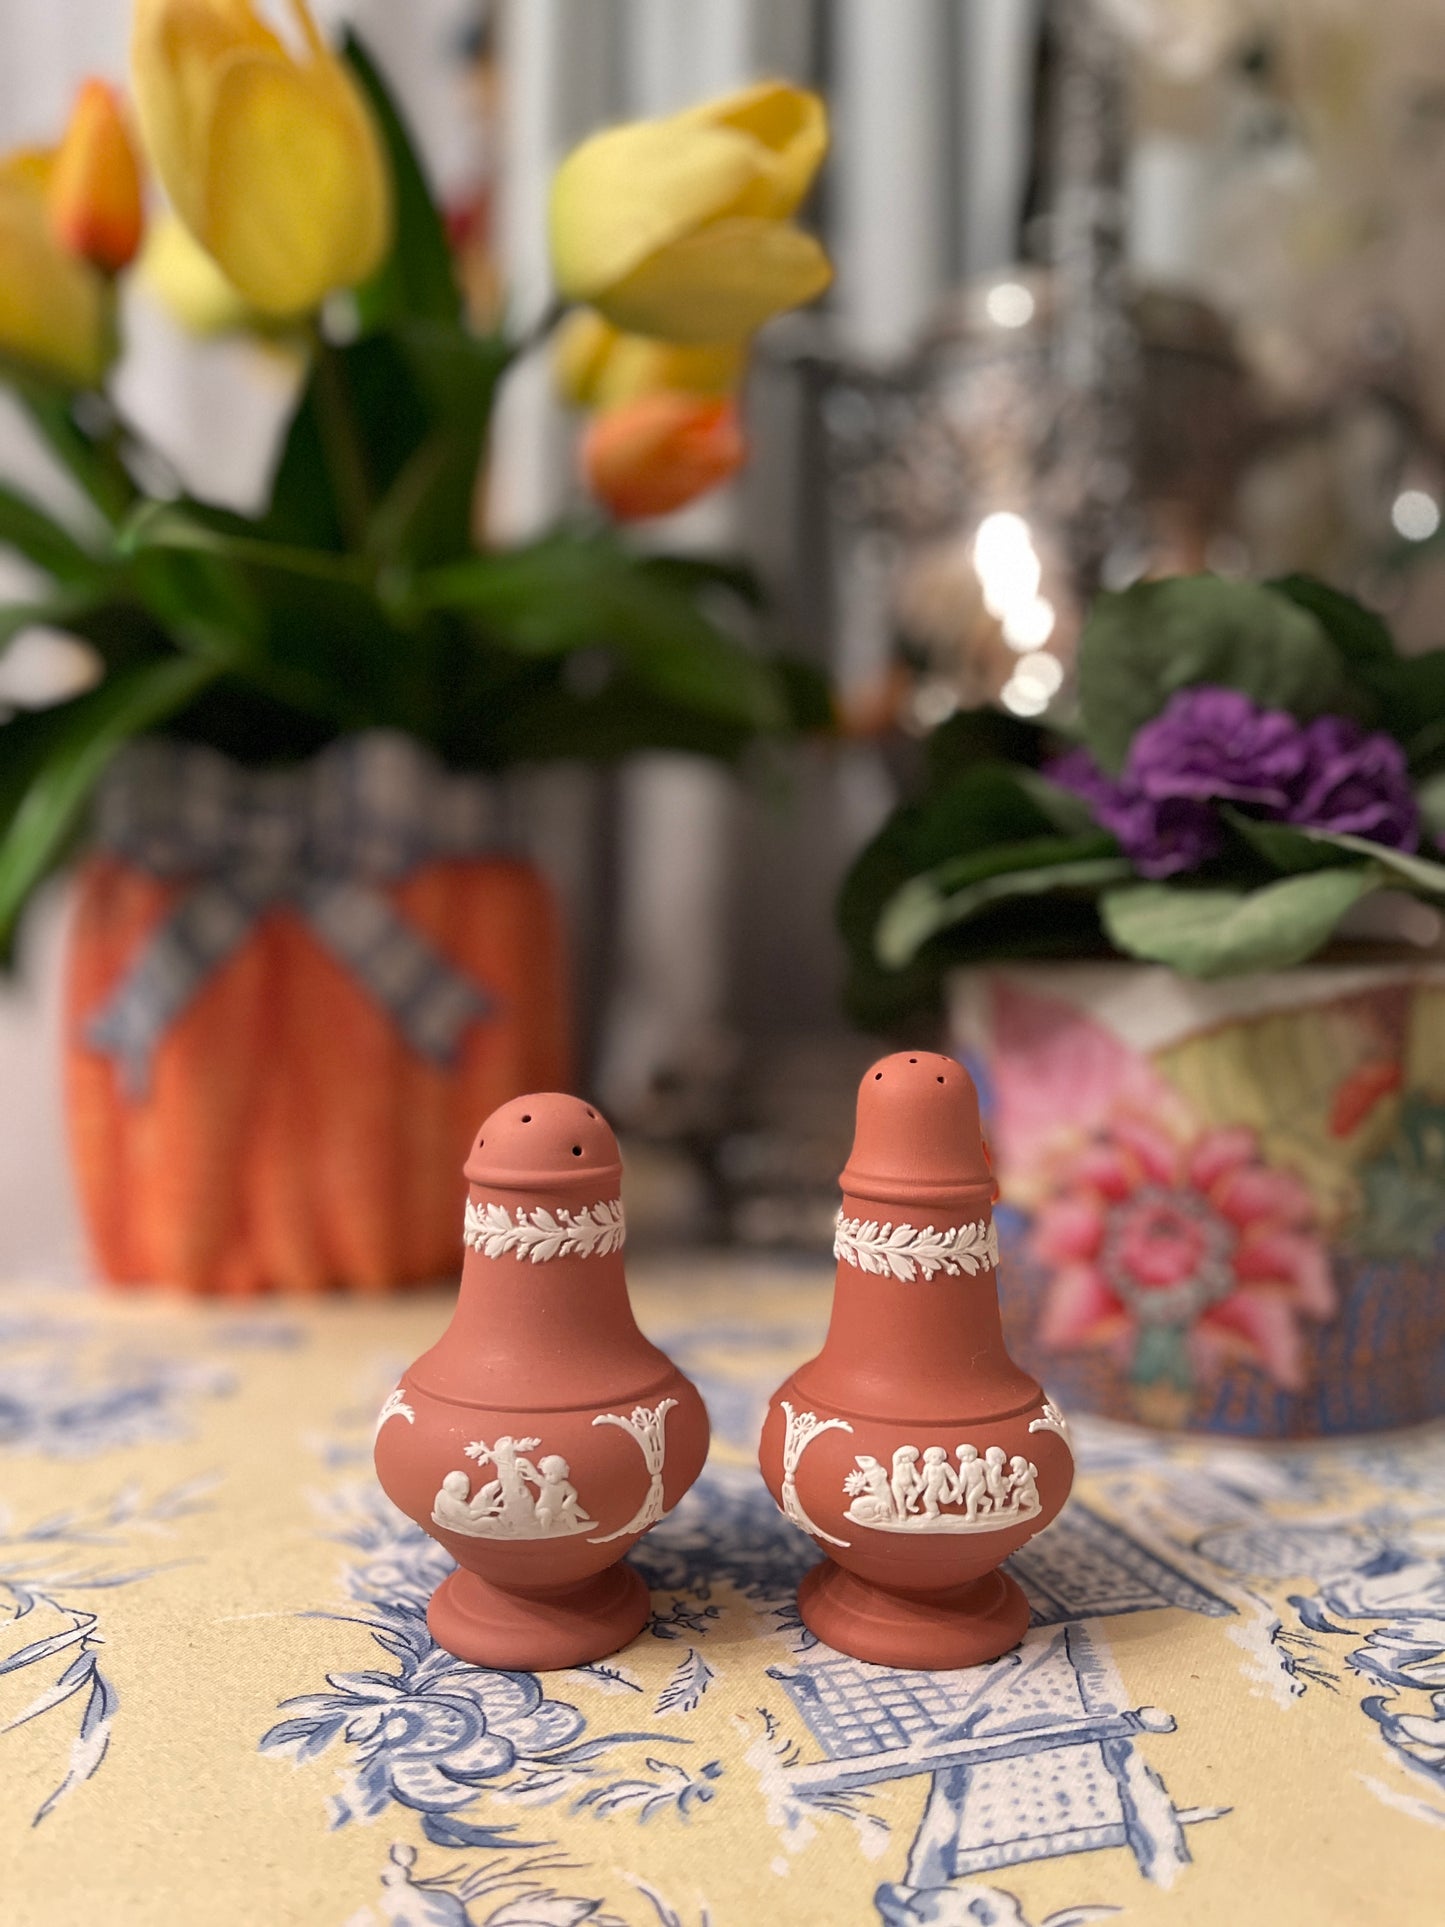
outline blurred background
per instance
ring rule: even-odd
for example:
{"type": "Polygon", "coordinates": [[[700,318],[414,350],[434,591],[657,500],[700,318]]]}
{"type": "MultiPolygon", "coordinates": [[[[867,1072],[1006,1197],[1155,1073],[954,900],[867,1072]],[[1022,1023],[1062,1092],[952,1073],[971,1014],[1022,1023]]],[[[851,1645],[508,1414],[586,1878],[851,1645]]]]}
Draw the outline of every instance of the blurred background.
{"type": "MultiPolygon", "coordinates": [[[[685,756],[646,754],[620,767],[508,772],[507,810],[563,901],[580,1047],[580,1079],[628,1136],[631,1212],[656,1234],[823,1247],[858,1073],[876,1045],[846,1021],[833,904],[844,869],[896,801],[926,732],[963,707],[1034,718],[1067,701],[1080,612],[1090,592],[1161,571],[1316,572],[1387,614],[1405,650],[1437,643],[1445,369],[1437,346],[1445,313],[1445,39],[1429,0],[778,0],[376,1],[317,14],[356,21],[408,111],[479,306],[501,299],[525,322],[548,305],[545,199],[556,162],[593,126],[668,112],[766,73],[818,89],[831,110],[833,146],[807,215],[837,267],[829,296],[761,336],[745,395],[753,458],[737,481],[643,539],[749,557],[769,590],[772,630],[834,680],[842,728],[733,775],[685,756]]],[[[60,1088],[59,967],[69,899],[57,880],[29,915],[0,1007],[0,1270],[78,1276],[85,1264],[67,1169],[60,1088]]],[[[285,366],[236,341],[195,342],[133,286],[118,395],[193,491],[244,510],[262,497],[295,383],[285,366]]],[[[52,137],[84,75],[124,76],[129,9],[123,0],[0,4],[0,149],[52,137]]],[[[572,433],[539,359],[508,385],[491,456],[488,517],[496,534],[519,538],[550,524],[576,494],[572,433]]],[[[6,654],[0,700],[31,702],[67,685],[74,645],[37,630],[6,654]]],[[[43,500],[62,488],[9,404],[0,416],[0,466],[43,500]]]]}

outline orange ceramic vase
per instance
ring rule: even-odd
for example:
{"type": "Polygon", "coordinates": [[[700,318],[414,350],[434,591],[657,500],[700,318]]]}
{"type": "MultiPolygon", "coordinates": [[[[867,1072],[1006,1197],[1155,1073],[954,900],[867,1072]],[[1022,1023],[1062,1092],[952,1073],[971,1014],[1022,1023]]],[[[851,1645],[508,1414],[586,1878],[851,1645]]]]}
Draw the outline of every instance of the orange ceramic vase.
{"type": "Polygon", "coordinates": [[[453,1062],[443,1066],[417,1055],[389,1014],[288,907],[268,911],[164,1031],[144,1093],[128,1093],[115,1061],[90,1042],[89,1026],[188,888],[109,854],[91,858],[79,872],[67,982],[66,1090],[72,1156],[92,1249],[102,1276],[115,1284],[161,1283],[221,1296],[342,1287],[374,1293],[445,1275],[452,1267],[463,1191],[456,1167],[476,1118],[516,1091],[567,1079],[570,1053],[561,935],[551,893],[534,867],[501,855],[432,861],[378,890],[399,919],[489,997],[491,1009],[464,1031],[453,1062]]]}
{"type": "Polygon", "coordinates": [[[1005,1352],[1000,1324],[993,1184],[972,1080],[953,1058],[920,1052],[886,1057],[863,1077],[835,1247],[838,1264],[832,1317],[823,1350],[778,1388],[764,1424],[760,1456],[764,1479],[784,1514],[820,1542],[828,1556],[805,1576],[797,1595],[803,1621],[824,1643],[861,1660],[907,1668],[960,1668],[993,1659],[1019,1642],[1029,1622],[1028,1601],[999,1564],[1058,1515],[1072,1484],[1073,1462],[1065,1420],[1005,1352]]]}
{"type": "Polygon", "coordinates": [[[495,1111],[480,1129],[466,1167],[465,1252],[457,1310],[442,1338],[405,1373],[379,1415],[375,1454],[378,1477],[389,1497],[459,1562],[431,1599],[427,1621],[438,1644],[462,1659],[502,1669],[541,1670],[589,1663],[628,1643],[648,1621],[648,1588],[622,1555],[678,1502],[703,1469],[710,1430],[697,1389],[637,1329],[624,1275],[620,1159],[615,1138],[601,1115],[575,1097],[551,1093],[518,1098],[495,1111]]]}

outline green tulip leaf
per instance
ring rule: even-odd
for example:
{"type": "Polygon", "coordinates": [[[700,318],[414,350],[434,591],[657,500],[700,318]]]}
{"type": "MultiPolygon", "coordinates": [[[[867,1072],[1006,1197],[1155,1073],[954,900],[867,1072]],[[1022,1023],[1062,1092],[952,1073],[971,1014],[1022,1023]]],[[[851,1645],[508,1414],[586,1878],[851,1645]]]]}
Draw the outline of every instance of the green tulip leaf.
{"type": "Polygon", "coordinates": [[[1108,771],[1119,772],[1137,729],[1157,715],[1177,691],[1202,684],[1225,684],[1246,694],[1262,707],[1287,709],[1304,720],[1324,712],[1353,713],[1359,708],[1359,694],[1348,681],[1340,655],[1317,616],[1288,597],[1262,585],[1201,575],[1141,583],[1121,592],[1100,594],[1092,606],[1079,647],[1079,686],[1084,735],[1097,761],[1108,771]]]}
{"type": "Polygon", "coordinates": [[[61,584],[90,589],[105,579],[106,567],[61,522],[17,491],[0,484],[0,542],[61,584]]]}
{"type": "Polygon", "coordinates": [[[1287,877],[1253,891],[1234,888],[1202,888],[1162,882],[1138,883],[1105,892],[1099,902],[1103,925],[1116,947],[1127,954],[1167,965],[1186,975],[1207,979],[1246,972],[1285,968],[1308,959],[1326,943],[1340,918],[1354,903],[1385,880],[1374,864],[1351,868],[1335,867],[1287,877]]]}
{"type": "Polygon", "coordinates": [[[8,944],[17,917],[28,896],[59,856],[112,756],[129,738],[160,724],[190,703],[219,672],[215,666],[197,657],[167,657],[119,671],[94,689],[50,708],[17,712],[0,727],[0,944],[8,944]]]}
{"type": "Polygon", "coordinates": [[[463,311],[445,227],[404,120],[365,45],[354,29],[347,30],[342,51],[375,117],[389,164],[394,200],[394,237],[390,252],[370,280],[356,291],[358,316],[364,331],[409,316],[458,325],[463,311]]]}

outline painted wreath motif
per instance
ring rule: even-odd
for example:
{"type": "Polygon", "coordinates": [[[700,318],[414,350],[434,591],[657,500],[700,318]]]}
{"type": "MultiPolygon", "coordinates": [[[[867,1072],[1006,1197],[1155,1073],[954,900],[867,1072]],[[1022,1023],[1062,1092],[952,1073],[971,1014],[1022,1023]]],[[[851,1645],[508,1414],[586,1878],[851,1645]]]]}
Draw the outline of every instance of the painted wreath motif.
{"type": "Polygon", "coordinates": [[[996,1269],[1000,1258],[995,1224],[983,1221],[940,1230],[931,1225],[921,1228],[907,1224],[845,1218],[839,1213],[833,1255],[871,1275],[891,1275],[902,1282],[911,1282],[920,1274],[929,1279],[938,1271],[950,1276],[973,1275],[984,1269],[996,1269]]]}
{"type": "Polygon", "coordinates": [[[561,1257],[607,1255],[622,1248],[625,1238],[625,1221],[620,1198],[595,1204],[573,1213],[564,1207],[520,1209],[513,1215],[500,1203],[466,1204],[463,1243],[491,1259],[514,1254],[537,1265],[561,1257]]]}

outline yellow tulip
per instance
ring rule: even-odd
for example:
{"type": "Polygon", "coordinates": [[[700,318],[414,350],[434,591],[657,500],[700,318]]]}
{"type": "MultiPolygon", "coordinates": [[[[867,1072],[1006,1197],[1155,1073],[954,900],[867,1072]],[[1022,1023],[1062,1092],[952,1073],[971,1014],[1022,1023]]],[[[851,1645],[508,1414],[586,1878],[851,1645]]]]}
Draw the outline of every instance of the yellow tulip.
{"type": "Polygon", "coordinates": [[[116,92],[102,80],[91,78],[80,89],[48,183],[49,212],[54,231],[63,245],[109,274],[117,273],[133,259],[140,245],[144,222],[141,172],[116,92]]]}
{"type": "Polygon", "coordinates": [[[767,82],[667,118],[607,129],[583,142],[561,165],[553,182],[550,211],[551,252],[558,288],[566,298],[590,304],[618,329],[687,344],[738,341],[772,316],[813,299],[828,286],[832,269],[819,242],[789,221],[808,189],[828,146],[825,110],[817,95],[778,82],[767,82]]]}
{"type": "Polygon", "coordinates": [[[273,316],[296,316],[315,308],[330,291],[359,284],[376,268],[389,244],[392,220],[390,177],[369,109],[342,63],[325,44],[303,0],[289,0],[302,52],[294,54],[257,14],[250,0],[136,0],[132,52],[135,95],[150,159],[183,222],[251,306],[273,316]]]}
{"type": "Polygon", "coordinates": [[[199,336],[218,335],[255,325],[258,317],[206,251],[202,249],[179,218],[169,212],[151,223],[138,267],[141,281],[173,318],[188,331],[199,336]]]}
{"type": "Polygon", "coordinates": [[[114,349],[113,306],[105,276],[63,246],[52,231],[48,207],[48,187],[53,171],[54,153],[31,149],[10,156],[0,166],[0,353],[77,387],[99,384],[114,349]]]}
{"type": "Polygon", "coordinates": [[[591,309],[578,309],[568,316],[557,333],[554,370],[561,394],[575,406],[590,409],[608,408],[660,390],[712,397],[730,394],[741,380],[747,358],[744,342],[680,344],[620,331],[591,309]]]}

